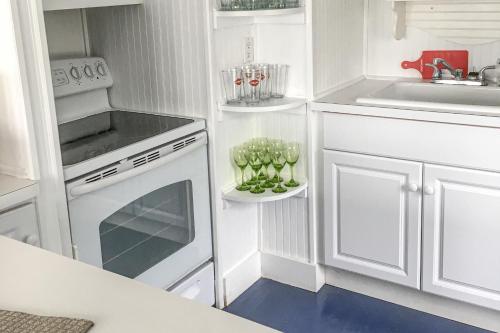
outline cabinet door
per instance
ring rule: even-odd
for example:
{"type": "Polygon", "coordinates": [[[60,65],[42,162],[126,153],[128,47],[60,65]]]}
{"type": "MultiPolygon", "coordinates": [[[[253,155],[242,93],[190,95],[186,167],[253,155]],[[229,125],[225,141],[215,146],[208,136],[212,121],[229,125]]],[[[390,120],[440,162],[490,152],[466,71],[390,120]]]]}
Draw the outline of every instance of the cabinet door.
{"type": "Polygon", "coordinates": [[[500,310],[500,174],[447,167],[425,165],[425,176],[423,254],[423,290],[440,295],[449,297],[500,310]]]}
{"type": "Polygon", "coordinates": [[[4,236],[36,246],[40,246],[38,224],[35,204],[31,203],[2,213],[0,213],[0,235],[4,236]]]}
{"type": "Polygon", "coordinates": [[[325,263],[331,266],[415,288],[420,288],[420,260],[421,202],[422,164],[412,162],[330,151],[324,151],[324,164],[325,250],[325,263]]]}

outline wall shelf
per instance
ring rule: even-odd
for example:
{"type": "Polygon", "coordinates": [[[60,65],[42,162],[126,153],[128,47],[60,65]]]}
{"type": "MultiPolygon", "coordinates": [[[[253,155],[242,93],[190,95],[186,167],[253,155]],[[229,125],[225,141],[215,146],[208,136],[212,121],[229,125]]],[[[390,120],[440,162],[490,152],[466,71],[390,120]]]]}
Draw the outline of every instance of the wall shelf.
{"type": "Polygon", "coordinates": [[[274,112],[291,110],[302,106],[306,104],[307,100],[303,98],[298,98],[286,97],[284,98],[273,98],[266,101],[261,101],[260,103],[253,105],[248,105],[243,102],[239,104],[219,104],[219,110],[226,112],[249,113],[274,112]]]}
{"type": "Polygon", "coordinates": [[[44,11],[51,11],[73,9],[89,8],[100,7],[119,6],[126,5],[137,5],[144,4],[144,0],[43,0],[43,5],[44,11]]]}
{"type": "Polygon", "coordinates": [[[407,27],[411,27],[426,31],[440,38],[457,43],[467,45],[482,44],[500,40],[500,0],[431,0],[385,0],[393,2],[394,22],[394,35],[395,39],[399,40],[405,37],[407,27]]]}
{"type": "Polygon", "coordinates": [[[270,189],[266,189],[266,192],[261,194],[253,194],[247,191],[245,192],[238,191],[235,189],[225,192],[223,192],[222,199],[226,201],[232,202],[249,203],[261,203],[277,201],[282,200],[293,197],[300,197],[304,198],[307,197],[307,191],[308,185],[307,181],[298,180],[301,185],[296,188],[286,188],[289,190],[287,192],[278,194],[274,193],[270,189]]]}
{"type": "Polygon", "coordinates": [[[226,28],[243,25],[248,25],[260,23],[289,24],[305,24],[305,11],[304,7],[297,7],[299,8],[276,9],[245,11],[222,11],[214,9],[213,16],[214,14],[214,28],[217,29],[226,28]]]}

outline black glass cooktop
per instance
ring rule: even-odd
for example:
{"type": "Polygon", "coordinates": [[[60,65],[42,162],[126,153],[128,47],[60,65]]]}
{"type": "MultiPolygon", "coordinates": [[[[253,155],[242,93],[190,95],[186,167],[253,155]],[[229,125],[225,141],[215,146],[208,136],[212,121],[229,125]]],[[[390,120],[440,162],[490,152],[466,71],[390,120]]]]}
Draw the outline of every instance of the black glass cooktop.
{"type": "Polygon", "coordinates": [[[111,111],[94,115],[74,121],[59,125],[59,135],[60,139],[63,164],[65,166],[73,165],[155,136],[189,124],[195,120],[168,116],[125,111],[111,111]]]}

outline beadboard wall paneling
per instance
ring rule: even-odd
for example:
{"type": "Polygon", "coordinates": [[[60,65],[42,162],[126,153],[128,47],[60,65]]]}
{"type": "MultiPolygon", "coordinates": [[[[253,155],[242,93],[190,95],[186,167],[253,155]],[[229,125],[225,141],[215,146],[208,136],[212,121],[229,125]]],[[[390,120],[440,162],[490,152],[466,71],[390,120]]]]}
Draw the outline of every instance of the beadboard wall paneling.
{"type": "MultiPolygon", "coordinates": [[[[314,81],[313,90],[315,96],[363,75],[364,19],[364,0],[313,0],[312,4],[313,16],[313,43],[314,81]]],[[[386,1],[374,0],[381,2],[386,1]]]]}
{"type": "Polygon", "coordinates": [[[111,104],[118,108],[126,108],[179,115],[202,117],[207,117],[209,108],[208,51],[205,46],[206,36],[205,2],[194,0],[146,0],[144,6],[126,6],[90,9],[87,13],[92,55],[105,57],[115,80],[115,85],[110,91],[111,104]]]}
{"type": "Polygon", "coordinates": [[[422,50],[438,50],[443,49],[468,50],[470,53],[470,68],[475,67],[478,69],[486,65],[495,64],[497,58],[500,58],[500,41],[479,45],[463,45],[451,42],[414,27],[408,27],[406,37],[399,41],[395,40],[393,36],[393,24],[391,2],[387,1],[373,0],[368,0],[367,59],[367,74],[379,76],[396,76],[419,77],[419,72],[412,70],[403,70],[400,65],[403,60],[415,60],[419,58],[422,50]]]}
{"type": "Polygon", "coordinates": [[[261,250],[263,252],[305,262],[309,261],[309,236],[308,213],[308,207],[307,200],[302,198],[291,198],[285,200],[263,204],[262,209],[262,239],[261,250]]]}
{"type": "Polygon", "coordinates": [[[83,16],[82,10],[75,9],[73,10],[67,10],[44,12],[46,31],[50,60],[75,57],[86,57],[86,46],[83,16]]]}

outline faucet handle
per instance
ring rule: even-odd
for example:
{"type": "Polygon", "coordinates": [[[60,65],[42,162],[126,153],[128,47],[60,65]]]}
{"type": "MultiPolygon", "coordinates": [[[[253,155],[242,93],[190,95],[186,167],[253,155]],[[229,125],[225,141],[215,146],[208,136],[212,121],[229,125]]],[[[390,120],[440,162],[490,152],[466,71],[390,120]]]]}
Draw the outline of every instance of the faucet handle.
{"type": "Polygon", "coordinates": [[[425,63],[425,66],[433,68],[433,73],[432,78],[433,80],[437,80],[442,78],[442,73],[439,67],[435,64],[425,63]]]}

